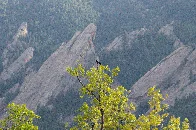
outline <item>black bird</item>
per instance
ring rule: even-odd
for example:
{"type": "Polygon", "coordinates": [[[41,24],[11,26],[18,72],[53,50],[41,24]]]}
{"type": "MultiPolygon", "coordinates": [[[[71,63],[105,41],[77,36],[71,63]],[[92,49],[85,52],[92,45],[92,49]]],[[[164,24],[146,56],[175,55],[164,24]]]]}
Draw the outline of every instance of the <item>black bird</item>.
{"type": "Polygon", "coordinates": [[[96,63],[100,65],[101,65],[101,61],[100,63],[97,59],[96,62],[96,63]]]}

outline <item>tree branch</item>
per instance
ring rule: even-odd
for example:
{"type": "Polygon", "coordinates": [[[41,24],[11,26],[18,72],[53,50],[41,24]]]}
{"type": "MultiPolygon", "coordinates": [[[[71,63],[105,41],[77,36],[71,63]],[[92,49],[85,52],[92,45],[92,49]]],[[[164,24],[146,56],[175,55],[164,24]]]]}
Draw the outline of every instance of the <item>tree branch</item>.
{"type": "Polygon", "coordinates": [[[104,126],[103,128],[104,122],[104,112],[102,108],[100,109],[101,115],[101,126],[100,130],[103,130],[104,126]]]}
{"type": "MultiPolygon", "coordinates": [[[[98,99],[97,96],[91,91],[87,88],[86,89],[93,97],[94,95],[94,98],[98,101],[99,101],[99,97],[98,99]]],[[[79,82],[82,86],[82,87],[86,87],[85,86],[80,79],[78,75],[77,78],[79,82]]]]}

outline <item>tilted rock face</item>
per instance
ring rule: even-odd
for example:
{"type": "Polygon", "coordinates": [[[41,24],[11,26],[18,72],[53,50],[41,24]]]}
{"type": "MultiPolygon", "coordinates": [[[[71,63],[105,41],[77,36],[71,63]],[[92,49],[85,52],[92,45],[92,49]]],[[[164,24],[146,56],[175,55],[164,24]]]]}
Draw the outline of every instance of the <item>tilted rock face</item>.
{"type": "Polygon", "coordinates": [[[171,23],[164,26],[158,31],[158,33],[163,34],[169,38],[170,39],[174,41],[175,41],[173,45],[175,49],[179,48],[179,47],[183,46],[183,44],[180,40],[175,34],[174,31],[174,26],[173,28],[174,21],[171,22],[171,23]]]}
{"type": "Polygon", "coordinates": [[[26,37],[28,33],[27,26],[27,22],[23,22],[20,26],[15,36],[13,38],[15,42],[16,40],[17,42],[18,38],[22,37],[26,37]]]}
{"type": "Polygon", "coordinates": [[[144,35],[147,30],[146,28],[141,28],[141,29],[130,32],[127,32],[125,31],[124,35],[119,36],[115,38],[113,42],[109,44],[106,48],[107,51],[116,50],[121,50],[123,49],[122,46],[124,42],[126,44],[130,46],[128,47],[131,47],[131,43],[140,36],[144,35]]]}
{"type": "Polygon", "coordinates": [[[160,33],[161,33],[171,38],[175,39],[176,37],[173,31],[174,31],[174,26],[173,28],[174,21],[171,22],[171,23],[164,26],[157,32],[160,33]]]}
{"type": "Polygon", "coordinates": [[[2,57],[3,59],[3,67],[4,69],[8,68],[10,64],[11,64],[22,54],[24,50],[28,48],[28,44],[25,42],[19,39],[19,38],[24,37],[28,34],[27,27],[27,23],[25,22],[23,22],[20,26],[17,32],[13,38],[13,41],[7,45],[7,46],[3,51],[2,57]]]}
{"type": "Polygon", "coordinates": [[[16,81],[16,77],[21,74],[22,71],[25,71],[28,66],[27,65],[28,62],[33,58],[34,48],[30,47],[29,47],[28,43],[24,42],[24,40],[19,38],[23,38],[27,36],[28,32],[27,27],[27,23],[25,22],[23,22],[20,26],[17,32],[14,36],[12,42],[7,44],[6,48],[2,51],[2,58],[3,70],[0,74],[0,84],[3,85],[4,85],[8,88],[5,88],[7,92],[0,92],[3,94],[1,98],[0,99],[0,115],[1,117],[4,112],[4,109],[6,106],[7,105],[5,101],[6,101],[6,96],[8,93],[13,94],[14,94],[19,90],[20,84],[17,78],[17,80],[16,81]],[[15,85],[13,85],[13,82],[15,82],[15,85]],[[11,81],[11,85],[10,83],[11,81]]]}
{"type": "MultiPolygon", "coordinates": [[[[130,48],[132,47],[132,43],[140,36],[144,35],[145,34],[150,30],[148,29],[144,27],[144,28],[139,29],[131,32],[126,32],[125,30],[124,34],[119,36],[115,38],[113,42],[108,45],[105,49],[106,51],[117,50],[123,50],[123,44],[128,45],[129,49],[130,48]]],[[[161,29],[157,32],[156,33],[165,35],[168,39],[174,41],[173,46],[176,49],[182,46],[183,46],[183,44],[180,40],[175,34],[174,31],[174,26],[173,28],[174,21],[170,22],[172,23],[167,24],[161,28],[159,28],[161,29]]]]}
{"type": "Polygon", "coordinates": [[[3,70],[3,71],[0,75],[0,81],[4,81],[11,78],[14,74],[18,72],[23,68],[24,68],[26,63],[27,63],[31,60],[33,56],[34,48],[30,47],[26,49],[17,60],[14,61],[8,68],[3,70]]]}
{"type": "Polygon", "coordinates": [[[95,62],[96,56],[94,51],[94,47],[92,42],[94,35],[96,31],[96,27],[94,24],[90,24],[85,28],[83,32],[77,32],[69,42],[61,45],[44,63],[40,68],[37,73],[32,74],[32,75],[27,77],[21,87],[18,95],[14,100],[14,102],[19,103],[23,103],[27,104],[27,107],[33,110],[36,110],[37,106],[40,105],[44,105],[48,102],[51,97],[51,96],[55,96],[61,92],[61,91],[65,91],[70,87],[71,87],[75,84],[76,80],[76,79],[71,77],[66,71],[66,67],[70,66],[73,67],[76,65],[76,61],[79,60],[87,65],[87,64],[92,66],[95,62]]]}
{"type": "Polygon", "coordinates": [[[165,58],[148,72],[141,78],[135,83],[131,89],[132,91],[130,95],[130,99],[135,102],[141,101],[144,100],[147,94],[147,89],[155,85],[162,90],[162,93],[167,93],[170,97],[164,101],[171,105],[173,105],[175,101],[176,98],[181,98],[193,92],[196,92],[196,50],[191,47],[187,46],[182,46],[165,58]]]}
{"type": "Polygon", "coordinates": [[[120,66],[121,70],[117,79],[121,84],[127,88],[131,86],[149,70],[153,67],[161,60],[168,55],[174,50],[173,43],[174,45],[174,41],[169,39],[166,35],[160,34],[157,30],[157,28],[151,28],[149,27],[148,29],[144,27],[144,28],[139,29],[131,32],[126,32],[118,37],[111,43],[103,49],[102,49],[104,54],[100,56],[104,64],[107,64],[111,67],[120,66]]]}

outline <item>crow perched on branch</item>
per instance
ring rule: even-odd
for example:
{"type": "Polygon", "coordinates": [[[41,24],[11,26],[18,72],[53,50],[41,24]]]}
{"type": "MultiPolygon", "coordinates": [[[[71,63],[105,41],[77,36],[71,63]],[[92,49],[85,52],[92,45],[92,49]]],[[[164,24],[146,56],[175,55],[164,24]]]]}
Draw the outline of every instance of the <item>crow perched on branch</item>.
{"type": "Polygon", "coordinates": [[[101,61],[100,63],[98,60],[96,60],[97,66],[98,64],[101,65],[101,61]]]}

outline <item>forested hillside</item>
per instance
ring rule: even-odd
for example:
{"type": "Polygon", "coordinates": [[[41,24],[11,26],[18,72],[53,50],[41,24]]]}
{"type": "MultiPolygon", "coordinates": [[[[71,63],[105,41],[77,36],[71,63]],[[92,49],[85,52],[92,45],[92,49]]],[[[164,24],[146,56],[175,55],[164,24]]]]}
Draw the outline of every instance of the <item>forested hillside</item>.
{"type": "MultiPolygon", "coordinates": [[[[125,50],[118,52],[115,51],[109,54],[110,60],[105,61],[105,53],[103,59],[105,64],[114,65],[118,65],[122,68],[122,73],[119,77],[119,81],[124,81],[122,82],[126,87],[131,86],[135,82],[145,73],[151,68],[157,64],[161,59],[171,53],[172,49],[172,43],[174,43],[174,39],[167,38],[156,33],[161,27],[174,21],[173,28],[174,33],[185,45],[189,45],[196,46],[195,42],[196,38],[196,17],[193,16],[196,14],[196,2],[193,0],[184,1],[182,0],[167,0],[163,1],[159,0],[149,0],[151,1],[143,0],[114,0],[110,1],[104,0],[95,0],[94,3],[100,12],[100,16],[97,22],[98,30],[95,44],[99,49],[106,45],[114,40],[117,36],[121,35],[125,35],[125,32],[131,32],[141,28],[146,28],[148,29],[147,33],[135,40],[133,44],[136,44],[137,47],[133,48],[133,52],[125,46],[125,50]],[[152,54],[147,54],[150,55],[149,60],[146,58],[146,50],[148,51],[147,53],[154,53],[152,54]],[[127,76],[131,77],[131,80],[126,80],[127,76]],[[129,72],[123,69],[129,67],[129,72]],[[115,59],[119,57],[123,62],[115,59]],[[134,65],[128,65],[132,63],[134,65]],[[115,62],[111,61],[115,60],[115,62]]],[[[100,55],[102,57],[103,52],[101,52],[100,55]]]]}
{"type": "MultiPolygon", "coordinates": [[[[139,81],[149,71],[154,67],[159,65],[167,59],[163,59],[181,47],[191,48],[190,51],[180,64],[179,68],[175,68],[173,73],[164,79],[171,80],[166,84],[168,91],[173,85],[175,88],[182,87],[181,90],[186,89],[188,85],[192,85],[193,92],[194,91],[196,79],[195,61],[196,33],[196,0],[96,0],[0,0],[0,114],[2,114],[5,107],[10,101],[28,101],[29,104],[37,104],[33,108],[37,107],[37,114],[42,117],[38,124],[41,130],[63,129],[65,120],[70,122],[83,100],[79,99],[78,88],[79,85],[76,79],[70,78],[65,71],[66,66],[74,66],[77,60],[81,61],[88,68],[95,64],[96,59],[104,65],[108,65],[112,68],[119,66],[121,70],[115,80],[115,84],[121,84],[127,89],[131,89],[133,85],[139,81]],[[182,84],[190,81],[184,81],[183,77],[177,77],[176,75],[180,75],[182,70],[189,70],[188,67],[193,69],[186,73],[191,81],[186,87],[182,84]],[[189,59],[192,59],[191,63],[186,64],[189,59]],[[36,98],[32,97],[40,97],[40,101],[36,98]],[[179,83],[173,83],[171,77],[174,81],[179,83]],[[89,23],[94,23],[95,25],[89,23]]],[[[196,110],[194,96],[190,95],[189,97],[178,99],[172,108],[170,109],[173,114],[184,117],[189,117],[191,128],[196,129],[194,118],[196,110]],[[184,109],[178,109],[179,104],[183,104],[184,109]],[[187,108],[189,112],[183,110],[187,108]]],[[[141,114],[143,112],[142,107],[147,110],[145,104],[138,105],[141,114]]]]}
{"type": "Polygon", "coordinates": [[[97,17],[100,15],[95,11],[91,5],[91,1],[87,0],[83,1],[71,0],[72,1],[58,0],[59,1],[51,0],[30,1],[28,0],[1,0],[0,7],[1,11],[0,20],[0,32],[1,50],[8,44],[12,42],[14,34],[16,33],[18,28],[22,22],[27,22],[29,34],[25,40],[26,42],[31,44],[31,46],[36,48],[35,51],[35,57],[32,62],[38,70],[41,65],[50,55],[53,52],[59,47],[62,42],[68,41],[75,32],[82,29],[90,23],[95,22],[97,17]]]}

